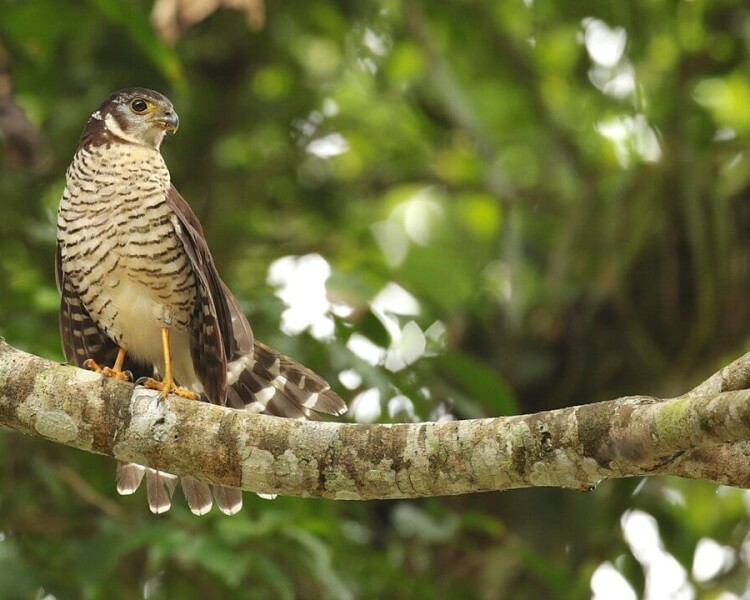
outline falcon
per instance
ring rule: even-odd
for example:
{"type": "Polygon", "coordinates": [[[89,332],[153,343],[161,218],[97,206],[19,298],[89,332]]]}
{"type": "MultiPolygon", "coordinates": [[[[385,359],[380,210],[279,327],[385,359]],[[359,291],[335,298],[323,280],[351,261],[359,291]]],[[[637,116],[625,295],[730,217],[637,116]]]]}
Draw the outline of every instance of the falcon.
{"type": "MultiPolygon", "coordinates": [[[[298,419],[315,418],[316,413],[341,415],[347,406],[322,378],[292,359],[254,339],[250,326],[236,299],[219,276],[198,218],[170,181],[170,174],[159,150],[166,134],[178,131],[179,119],[170,99],[155,91],[139,87],[116,91],[89,117],[67,174],[58,214],[55,274],[61,296],[60,331],[66,361],[118,379],[136,379],[166,398],[170,393],[250,412],[298,419]]],[[[177,480],[176,476],[129,462],[117,466],[117,491],[122,494],[134,494],[145,476],[149,506],[154,514],[168,511],[177,480]]],[[[182,488],[191,512],[201,515],[211,510],[213,499],[224,514],[235,514],[242,506],[241,490],[209,485],[189,477],[181,477],[182,488]]]]}

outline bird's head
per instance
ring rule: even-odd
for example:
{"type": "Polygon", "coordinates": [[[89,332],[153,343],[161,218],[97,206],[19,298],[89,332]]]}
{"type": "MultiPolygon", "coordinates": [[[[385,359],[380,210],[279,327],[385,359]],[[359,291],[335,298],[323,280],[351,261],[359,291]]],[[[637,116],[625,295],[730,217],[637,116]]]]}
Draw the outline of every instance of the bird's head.
{"type": "Polygon", "coordinates": [[[158,92],[144,88],[127,88],[113,93],[90,117],[84,132],[84,138],[89,134],[95,144],[98,137],[107,138],[111,136],[132,143],[158,149],[167,132],[175,133],[179,125],[179,119],[170,100],[158,92]]]}

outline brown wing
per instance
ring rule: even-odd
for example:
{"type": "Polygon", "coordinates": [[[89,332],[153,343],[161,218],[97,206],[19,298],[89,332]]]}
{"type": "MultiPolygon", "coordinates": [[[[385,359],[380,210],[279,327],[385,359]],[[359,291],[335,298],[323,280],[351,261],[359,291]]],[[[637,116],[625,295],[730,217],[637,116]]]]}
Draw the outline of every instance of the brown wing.
{"type": "Polygon", "coordinates": [[[346,404],[330,387],[324,379],[309,369],[285,355],[255,340],[252,354],[241,356],[230,362],[229,375],[228,405],[239,409],[243,407],[252,412],[282,417],[315,419],[315,413],[324,413],[334,415],[340,415],[347,411],[346,404]]]}
{"type": "Polygon", "coordinates": [[[233,330],[234,350],[228,364],[230,375],[227,403],[231,407],[275,416],[314,419],[316,413],[340,415],[347,411],[346,404],[330,387],[324,379],[298,362],[260,342],[255,340],[250,326],[236,298],[222,281],[223,291],[230,310],[233,330]]]}
{"type": "Polygon", "coordinates": [[[226,404],[227,380],[227,358],[232,356],[236,345],[232,331],[232,319],[223,284],[218,275],[200,223],[190,207],[172,185],[167,196],[167,201],[174,211],[180,222],[177,234],[182,243],[191,264],[197,287],[196,304],[192,319],[191,352],[195,371],[201,382],[209,401],[218,404],[226,404]]]}
{"type": "Polygon", "coordinates": [[[240,306],[238,301],[225,284],[222,282],[223,291],[228,303],[229,310],[231,315],[233,344],[233,351],[230,357],[232,361],[240,355],[252,354],[254,345],[254,336],[251,327],[240,306]]]}
{"type": "Polygon", "coordinates": [[[245,408],[254,412],[294,418],[314,418],[315,412],[339,415],[346,411],[346,405],[322,378],[296,361],[265,345],[254,340],[252,330],[236,299],[218,276],[199,221],[186,202],[172,185],[167,198],[180,220],[182,231],[178,232],[186,249],[199,285],[199,294],[196,311],[202,311],[201,318],[195,319],[198,331],[194,332],[191,349],[196,372],[201,379],[210,400],[240,409],[245,408]],[[214,396],[209,390],[208,384],[219,382],[224,386],[214,396]]]}

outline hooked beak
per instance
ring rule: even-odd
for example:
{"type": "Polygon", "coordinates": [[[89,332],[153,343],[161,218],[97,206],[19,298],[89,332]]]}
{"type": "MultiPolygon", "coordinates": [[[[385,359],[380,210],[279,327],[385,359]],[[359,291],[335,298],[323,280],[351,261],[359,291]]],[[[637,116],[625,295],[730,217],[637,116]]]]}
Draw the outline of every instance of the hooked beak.
{"type": "Polygon", "coordinates": [[[160,117],[154,118],[151,122],[161,127],[166,131],[173,133],[175,133],[179,126],[179,116],[172,110],[167,110],[160,117]]]}

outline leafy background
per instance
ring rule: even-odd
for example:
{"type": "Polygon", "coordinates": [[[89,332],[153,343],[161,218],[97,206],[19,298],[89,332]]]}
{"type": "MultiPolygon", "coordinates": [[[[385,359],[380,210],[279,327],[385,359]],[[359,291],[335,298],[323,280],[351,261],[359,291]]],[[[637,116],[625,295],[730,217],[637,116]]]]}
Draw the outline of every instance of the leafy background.
{"type": "MultiPolygon", "coordinates": [[[[325,375],[352,404],[351,419],[384,421],[487,416],[540,410],[640,393],[667,396],[685,391],[750,345],[750,154],[750,11],[741,0],[646,1],[373,2],[168,0],[0,0],[0,333],[13,345],[60,361],[52,262],[56,205],[85,118],[112,90],[133,85],[152,87],[171,95],[183,127],[163,148],[174,181],[203,222],[220,270],[245,307],[258,337],[292,354],[325,375]],[[301,305],[294,280],[312,294],[301,305]]],[[[0,598],[584,598],[748,598],[748,498],[743,491],[672,479],[607,482],[590,495],[558,490],[532,490],[418,501],[351,503],[281,498],[269,503],[248,495],[241,515],[192,517],[179,496],[168,516],[152,517],[141,494],[123,499],[114,494],[112,461],[4,431],[0,435],[0,598]]]]}

